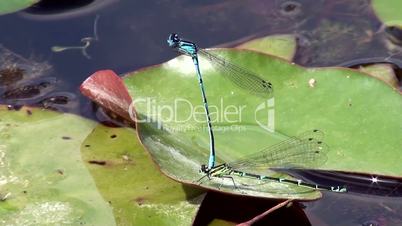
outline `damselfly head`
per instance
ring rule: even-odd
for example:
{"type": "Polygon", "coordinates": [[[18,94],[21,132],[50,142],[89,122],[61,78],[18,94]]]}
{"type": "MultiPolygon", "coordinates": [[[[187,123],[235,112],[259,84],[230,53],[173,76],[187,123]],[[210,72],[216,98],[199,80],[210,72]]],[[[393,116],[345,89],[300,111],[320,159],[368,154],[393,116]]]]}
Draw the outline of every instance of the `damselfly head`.
{"type": "Polygon", "coordinates": [[[200,172],[203,173],[207,173],[208,171],[208,167],[204,164],[202,164],[201,167],[200,172]]]}
{"type": "Polygon", "coordinates": [[[178,45],[180,41],[180,40],[179,36],[175,33],[171,33],[168,38],[167,41],[169,46],[173,48],[176,48],[178,45]]]}

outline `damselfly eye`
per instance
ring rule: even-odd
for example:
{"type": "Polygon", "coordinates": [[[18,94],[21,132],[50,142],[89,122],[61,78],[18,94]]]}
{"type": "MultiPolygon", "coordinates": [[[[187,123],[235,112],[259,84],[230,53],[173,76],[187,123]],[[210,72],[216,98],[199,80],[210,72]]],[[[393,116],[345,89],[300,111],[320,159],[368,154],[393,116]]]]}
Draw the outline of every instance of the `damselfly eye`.
{"type": "Polygon", "coordinates": [[[202,172],[206,172],[207,171],[207,167],[204,163],[203,165],[202,163],[200,171],[202,172]]]}
{"type": "Polygon", "coordinates": [[[174,41],[179,41],[179,39],[178,35],[174,33],[172,38],[173,38],[174,41]]]}
{"type": "Polygon", "coordinates": [[[179,38],[177,34],[175,33],[171,33],[169,36],[168,40],[170,40],[170,42],[179,42],[179,38]]]}

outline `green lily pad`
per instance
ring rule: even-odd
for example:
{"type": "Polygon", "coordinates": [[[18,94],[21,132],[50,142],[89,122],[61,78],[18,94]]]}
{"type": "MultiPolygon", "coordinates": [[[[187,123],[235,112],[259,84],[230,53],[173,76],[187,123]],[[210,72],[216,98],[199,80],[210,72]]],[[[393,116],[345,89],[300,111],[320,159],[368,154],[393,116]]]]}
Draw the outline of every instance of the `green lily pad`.
{"type": "Polygon", "coordinates": [[[372,0],[372,6],[374,10],[377,15],[383,22],[385,24],[389,26],[400,25],[402,25],[402,16],[400,12],[400,10],[402,6],[402,2],[398,0],[390,0],[386,1],[380,0],[372,0]]]}
{"type": "Polygon", "coordinates": [[[391,65],[389,64],[373,64],[375,65],[371,65],[360,67],[359,70],[361,71],[369,74],[377,78],[382,80],[391,86],[397,89],[398,87],[398,80],[391,65]]]}
{"type": "Polygon", "coordinates": [[[64,224],[75,225],[115,225],[112,210],[99,194],[93,180],[81,160],[80,149],[81,144],[85,138],[93,129],[95,123],[77,116],[69,114],[63,114],[39,109],[23,108],[18,111],[10,110],[1,105],[0,113],[0,225],[60,225],[64,224]]]}
{"type": "Polygon", "coordinates": [[[256,39],[249,41],[237,46],[237,48],[244,49],[252,50],[268,54],[271,54],[288,60],[292,60],[296,52],[297,43],[294,35],[283,34],[285,35],[272,35],[256,39]]]}
{"type": "Polygon", "coordinates": [[[191,225],[200,204],[203,198],[203,191],[193,188],[191,189],[162,175],[147,153],[139,142],[134,130],[126,128],[111,128],[100,125],[99,124],[82,144],[82,152],[84,161],[87,162],[87,166],[94,178],[99,189],[103,196],[111,205],[118,225],[191,225]]]}
{"type": "MultiPolygon", "coordinates": [[[[266,99],[255,96],[233,84],[220,75],[204,59],[200,62],[211,112],[215,133],[216,148],[219,163],[231,162],[288,138],[284,134],[292,136],[314,129],[319,129],[325,133],[324,141],[329,147],[328,160],[318,169],[380,174],[398,177],[402,175],[401,152],[402,140],[394,134],[399,134],[402,123],[402,98],[398,91],[381,81],[354,70],[334,68],[304,68],[275,57],[249,51],[231,50],[220,49],[211,51],[245,68],[249,68],[271,82],[274,87],[274,98],[266,99]]],[[[230,179],[216,179],[197,181],[204,175],[199,172],[200,164],[207,164],[209,141],[205,126],[204,113],[198,85],[191,59],[185,56],[180,56],[161,65],[132,73],[125,77],[125,83],[134,101],[140,138],[164,173],[171,177],[184,183],[197,184],[203,187],[233,193],[274,198],[288,198],[311,199],[320,197],[320,193],[300,187],[283,183],[260,183],[242,178],[235,178],[237,184],[253,185],[235,189],[230,179]]]]}
{"type": "Polygon", "coordinates": [[[23,9],[28,7],[40,1],[38,0],[2,0],[4,1],[0,1],[0,15],[16,12],[23,9]]]}

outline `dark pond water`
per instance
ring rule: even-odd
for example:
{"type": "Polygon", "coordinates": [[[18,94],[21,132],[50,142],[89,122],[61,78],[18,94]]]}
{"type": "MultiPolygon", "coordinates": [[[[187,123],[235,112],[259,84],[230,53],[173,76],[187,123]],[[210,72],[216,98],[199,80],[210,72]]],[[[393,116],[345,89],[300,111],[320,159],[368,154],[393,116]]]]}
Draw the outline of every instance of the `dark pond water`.
{"type": "MultiPolygon", "coordinates": [[[[79,93],[78,86],[92,73],[101,69],[111,69],[120,74],[163,62],[177,55],[166,46],[167,35],[172,32],[176,32],[204,47],[221,46],[232,46],[243,41],[272,34],[296,34],[298,47],[294,62],[306,66],[332,66],[336,65],[355,66],[389,60],[398,74],[402,62],[402,54],[390,53],[383,42],[389,35],[372,11],[368,0],[253,0],[249,1],[233,0],[228,1],[218,0],[190,1],[179,0],[133,1],[103,0],[62,0],[56,1],[46,0],[26,10],[12,14],[0,16],[0,62],[1,66],[17,64],[19,66],[3,69],[0,81],[0,103],[16,106],[27,104],[79,114],[96,120],[96,109],[93,104],[79,93]],[[75,47],[60,52],[62,47],[75,47]],[[83,52],[83,45],[88,45],[83,52]]],[[[390,182],[390,187],[378,191],[368,177],[359,176],[358,182],[346,175],[346,179],[355,185],[355,192],[340,195],[326,192],[322,200],[296,204],[294,208],[269,216],[260,225],[277,222],[275,225],[369,225],[402,225],[402,197],[397,182],[390,182]]],[[[206,224],[213,217],[239,222],[262,212],[272,205],[272,201],[211,193],[207,197],[196,220],[196,224],[206,224]]],[[[308,178],[318,175],[302,175],[308,178]]]]}

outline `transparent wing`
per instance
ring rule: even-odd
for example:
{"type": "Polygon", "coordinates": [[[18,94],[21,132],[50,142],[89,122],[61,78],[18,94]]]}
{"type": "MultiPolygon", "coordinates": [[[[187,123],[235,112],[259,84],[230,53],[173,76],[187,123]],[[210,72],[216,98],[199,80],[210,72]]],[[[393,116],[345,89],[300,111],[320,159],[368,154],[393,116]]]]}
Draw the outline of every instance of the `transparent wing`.
{"type": "Polygon", "coordinates": [[[263,79],[259,76],[245,69],[231,63],[222,58],[212,54],[203,49],[199,49],[198,54],[202,56],[208,60],[213,65],[227,78],[232,82],[239,87],[248,91],[255,95],[265,97],[269,97],[273,92],[273,88],[271,83],[263,79]]]}
{"type": "Polygon", "coordinates": [[[291,167],[306,168],[313,168],[322,165],[327,159],[327,153],[329,150],[328,146],[322,142],[324,134],[318,130],[313,130],[304,133],[296,137],[292,137],[287,140],[266,148],[258,152],[246,157],[241,160],[227,164],[234,169],[249,171],[256,171],[267,170],[271,168],[287,168],[291,167]]]}

